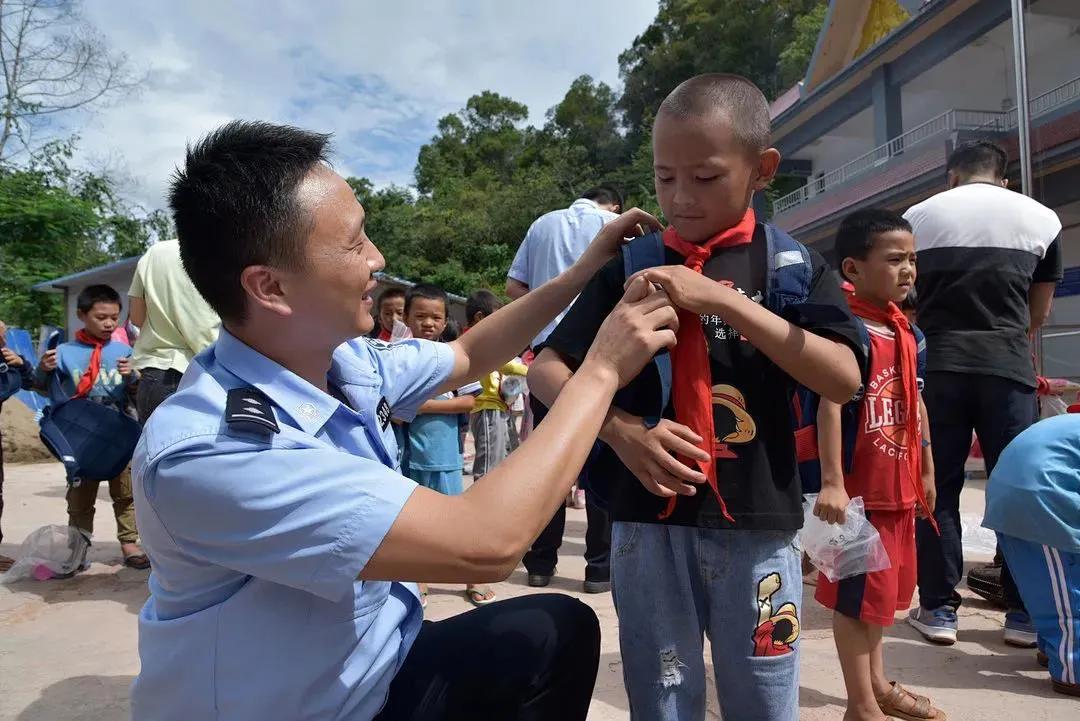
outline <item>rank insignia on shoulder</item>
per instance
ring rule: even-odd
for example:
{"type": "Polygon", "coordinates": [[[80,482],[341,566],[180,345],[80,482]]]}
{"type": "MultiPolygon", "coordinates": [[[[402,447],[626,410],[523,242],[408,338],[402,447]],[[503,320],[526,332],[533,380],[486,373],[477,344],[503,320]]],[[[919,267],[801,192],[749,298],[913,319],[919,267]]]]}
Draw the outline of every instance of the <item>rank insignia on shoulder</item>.
{"type": "Polygon", "coordinates": [[[261,430],[279,433],[280,429],[273,411],[272,405],[267,397],[258,389],[251,387],[231,389],[227,395],[227,401],[225,415],[225,420],[229,425],[252,430],[261,430]]]}

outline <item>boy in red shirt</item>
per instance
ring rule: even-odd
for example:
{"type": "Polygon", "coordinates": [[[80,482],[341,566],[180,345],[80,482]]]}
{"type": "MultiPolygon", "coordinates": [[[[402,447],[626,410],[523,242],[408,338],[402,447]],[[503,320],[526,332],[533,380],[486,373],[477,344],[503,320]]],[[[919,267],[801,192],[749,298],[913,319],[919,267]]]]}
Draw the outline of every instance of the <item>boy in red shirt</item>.
{"type": "Polygon", "coordinates": [[[842,524],[850,497],[862,496],[870,523],[878,530],[891,562],[891,568],[831,582],[822,574],[814,597],[834,612],[834,635],[849,699],[844,721],[881,721],[886,718],[943,720],[947,717],[926,698],[910,693],[885,676],[882,648],[882,627],[892,625],[895,612],[909,609],[916,582],[915,517],[932,518],[935,490],[927,414],[922,400],[915,334],[899,306],[913,289],[916,275],[914,238],[910,224],[900,215],[884,209],[866,209],[847,216],[841,224],[835,244],[842,274],[855,290],[847,295],[852,312],[865,324],[870,342],[867,376],[859,414],[851,473],[845,474],[842,467],[841,406],[822,397],[817,420],[822,486],[813,512],[824,521],[842,524]]]}

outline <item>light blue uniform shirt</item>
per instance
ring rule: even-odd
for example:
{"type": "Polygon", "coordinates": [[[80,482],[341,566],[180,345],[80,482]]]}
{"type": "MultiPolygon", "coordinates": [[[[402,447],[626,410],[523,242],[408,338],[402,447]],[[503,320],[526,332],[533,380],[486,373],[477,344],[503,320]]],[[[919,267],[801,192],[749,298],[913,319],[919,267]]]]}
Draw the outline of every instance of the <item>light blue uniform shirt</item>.
{"type": "Polygon", "coordinates": [[[418,591],[412,583],[356,581],[417,484],[396,472],[397,448],[392,428],[381,424],[376,410],[384,397],[396,417],[408,420],[453,370],[453,350],[446,344],[416,340],[389,345],[360,338],[336,349],[328,379],[350,402],[348,407],[221,330],[219,341],[194,359],[177,392],[155,411],[143,434],[133,462],[135,500],[141,538],[153,563],[149,599],[138,617],[141,671],[131,691],[134,721],[238,721],[365,720],[374,717],[422,624],[418,591]],[[226,422],[227,392],[252,386],[264,393],[281,432],[226,422]]]}
{"type": "MultiPolygon", "coordinates": [[[[578,199],[568,208],[549,212],[539,218],[531,225],[516,254],[507,276],[535,289],[559,275],[576,262],[605,224],[617,218],[615,213],[601,209],[593,200],[578,199]]],[[[567,307],[533,339],[532,346],[536,347],[543,343],[565,315],[567,307]]]]}
{"type": "Polygon", "coordinates": [[[984,526],[1019,539],[1055,548],[1063,552],[1080,553],[1080,415],[1070,414],[1042,420],[1018,435],[1002,452],[987,484],[984,526]]]}

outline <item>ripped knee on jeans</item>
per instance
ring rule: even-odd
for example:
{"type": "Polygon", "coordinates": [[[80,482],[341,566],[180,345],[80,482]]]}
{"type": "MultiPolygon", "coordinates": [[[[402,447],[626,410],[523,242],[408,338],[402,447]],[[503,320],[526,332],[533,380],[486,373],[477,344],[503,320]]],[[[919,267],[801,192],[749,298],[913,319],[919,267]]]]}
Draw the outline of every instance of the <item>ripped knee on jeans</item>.
{"type": "Polygon", "coordinates": [[[683,676],[682,669],[686,666],[680,661],[675,647],[670,647],[660,651],[659,657],[660,663],[660,681],[663,688],[671,688],[681,685],[683,681],[683,676]]]}

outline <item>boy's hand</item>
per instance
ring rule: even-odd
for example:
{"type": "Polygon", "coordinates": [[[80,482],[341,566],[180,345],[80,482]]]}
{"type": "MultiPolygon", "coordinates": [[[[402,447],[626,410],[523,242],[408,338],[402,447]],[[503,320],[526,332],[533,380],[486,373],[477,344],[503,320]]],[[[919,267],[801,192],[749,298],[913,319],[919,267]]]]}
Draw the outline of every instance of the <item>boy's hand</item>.
{"type": "Polygon", "coordinates": [[[678,495],[696,495],[696,488],[692,484],[701,484],[707,480],[704,474],[687,466],[674,457],[673,453],[707,462],[708,454],[697,446],[702,439],[689,428],[670,420],[664,419],[654,428],[647,428],[639,417],[618,412],[615,426],[616,430],[610,437],[609,444],[626,467],[633,473],[646,489],[655,495],[666,498],[678,495]]]}
{"type": "Polygon", "coordinates": [[[117,368],[121,376],[125,377],[130,376],[132,372],[131,361],[129,357],[118,359],[117,364],[117,368]]]}
{"type": "Polygon", "coordinates": [[[42,357],[39,364],[39,367],[43,372],[48,373],[54,371],[57,367],[57,351],[54,349],[46,352],[42,357]]]}
{"type": "Polygon", "coordinates": [[[12,367],[22,367],[24,364],[22,357],[10,349],[5,347],[0,352],[5,363],[12,367]]]}
{"type": "Polygon", "coordinates": [[[638,208],[632,208],[605,225],[595,237],[577,263],[592,269],[590,275],[597,270],[618,253],[621,247],[631,238],[662,228],[658,220],[647,212],[638,208]]]}
{"type": "Polygon", "coordinates": [[[815,516],[825,522],[833,524],[843,524],[846,520],[846,509],[849,503],[850,499],[843,486],[842,482],[838,484],[834,483],[826,484],[823,478],[822,488],[817,497],[813,512],[815,516]]]}
{"type": "Polygon", "coordinates": [[[917,504],[916,509],[916,513],[919,518],[928,520],[932,517],[936,507],[936,485],[935,476],[932,469],[922,473],[922,482],[927,508],[923,508],[921,504],[917,504]]]}
{"type": "Polygon", "coordinates": [[[623,297],[602,324],[581,366],[613,372],[617,376],[618,387],[623,387],[632,380],[659,350],[673,346],[676,341],[675,334],[678,328],[678,315],[665,294],[654,290],[643,280],[629,286],[623,297]]]}
{"type": "Polygon", "coordinates": [[[627,283],[644,276],[650,283],[659,284],[667,293],[673,303],[680,308],[696,314],[713,313],[723,304],[726,294],[732,294],[731,299],[738,296],[738,292],[684,266],[661,266],[642,271],[634,275],[627,283]]]}

